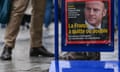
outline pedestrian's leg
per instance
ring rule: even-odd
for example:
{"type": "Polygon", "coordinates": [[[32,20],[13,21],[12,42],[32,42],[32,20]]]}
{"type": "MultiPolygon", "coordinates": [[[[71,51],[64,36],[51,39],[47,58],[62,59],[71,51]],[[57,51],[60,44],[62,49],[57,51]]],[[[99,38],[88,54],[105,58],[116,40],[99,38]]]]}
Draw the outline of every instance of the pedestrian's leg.
{"type": "Polygon", "coordinates": [[[46,3],[45,2],[47,1],[43,0],[32,0],[32,5],[33,9],[32,11],[32,15],[31,19],[32,17],[31,22],[31,27],[30,25],[31,29],[30,27],[31,39],[31,47],[41,47],[42,45],[42,30],[44,15],[45,9],[45,5],[46,3]]]}
{"type": "Polygon", "coordinates": [[[12,0],[12,10],[11,8],[12,11],[10,16],[10,20],[7,26],[5,36],[5,44],[1,57],[2,60],[11,60],[12,48],[14,48],[14,46],[17,34],[18,34],[20,24],[21,24],[22,17],[27,5],[28,1],[29,0],[12,0]]]}
{"type": "Polygon", "coordinates": [[[30,56],[39,56],[39,55],[51,57],[51,56],[55,56],[54,55],[45,49],[43,45],[42,47],[42,29],[44,16],[45,8],[45,3],[46,5],[45,0],[32,0],[32,6],[33,8],[32,13],[31,26],[30,25],[31,29],[30,27],[31,39],[31,45],[30,56]]]}
{"type": "Polygon", "coordinates": [[[27,6],[28,0],[11,0],[13,1],[12,5],[13,3],[11,11],[12,10],[11,12],[10,19],[10,20],[7,26],[5,36],[5,44],[11,47],[14,47],[15,42],[19,29],[22,19],[24,12],[27,6]]]}

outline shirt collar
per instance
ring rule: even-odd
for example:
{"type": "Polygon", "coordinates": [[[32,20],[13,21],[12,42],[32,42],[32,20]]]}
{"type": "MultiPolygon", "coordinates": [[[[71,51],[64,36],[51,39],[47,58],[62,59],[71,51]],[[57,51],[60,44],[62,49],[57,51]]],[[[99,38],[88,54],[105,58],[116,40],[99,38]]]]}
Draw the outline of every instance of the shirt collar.
{"type": "Polygon", "coordinates": [[[87,25],[88,29],[95,29],[96,28],[101,29],[101,25],[100,23],[98,27],[95,27],[90,24],[85,20],[85,24],[87,25]]]}

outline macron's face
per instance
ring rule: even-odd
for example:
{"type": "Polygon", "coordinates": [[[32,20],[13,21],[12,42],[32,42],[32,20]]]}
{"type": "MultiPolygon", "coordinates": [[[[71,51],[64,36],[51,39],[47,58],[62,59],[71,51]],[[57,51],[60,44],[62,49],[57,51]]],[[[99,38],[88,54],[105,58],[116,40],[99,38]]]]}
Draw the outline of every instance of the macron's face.
{"type": "Polygon", "coordinates": [[[85,18],[90,25],[91,23],[91,25],[96,27],[97,26],[102,22],[102,18],[106,15],[106,9],[104,7],[104,3],[103,3],[100,1],[89,1],[85,3],[85,18]]]}

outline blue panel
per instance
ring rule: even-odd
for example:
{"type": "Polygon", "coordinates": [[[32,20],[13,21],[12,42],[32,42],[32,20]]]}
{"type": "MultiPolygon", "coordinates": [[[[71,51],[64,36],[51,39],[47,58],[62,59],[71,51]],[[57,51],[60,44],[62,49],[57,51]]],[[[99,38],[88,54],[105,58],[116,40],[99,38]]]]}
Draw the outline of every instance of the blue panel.
{"type": "Polygon", "coordinates": [[[63,71],[61,72],[114,72],[113,69],[63,69],[63,71]]]}
{"type": "MultiPolygon", "coordinates": [[[[58,61],[59,65],[59,67],[57,66],[58,64],[57,65],[55,61],[52,61],[49,71],[50,72],[58,72],[58,68],[60,70],[62,70],[62,72],[72,72],[70,71],[76,72],[80,72],[78,71],[82,72],[81,71],[85,72],[89,71],[90,72],[94,71],[97,72],[99,72],[95,70],[100,70],[102,72],[107,71],[105,72],[109,72],[109,69],[114,69],[116,72],[118,68],[120,68],[120,63],[117,61],[82,61],[78,60],[80,61],[58,61]]],[[[110,70],[110,72],[113,72],[113,70],[110,70]]],[[[117,71],[119,72],[120,69],[117,71]]]]}
{"type": "MultiPolygon", "coordinates": [[[[120,63],[117,61],[78,61],[80,60],[76,61],[74,60],[69,62],[71,63],[70,64],[72,68],[104,68],[106,64],[117,65],[120,63]]],[[[119,65],[119,67],[120,67],[120,66],[119,65]]]]}

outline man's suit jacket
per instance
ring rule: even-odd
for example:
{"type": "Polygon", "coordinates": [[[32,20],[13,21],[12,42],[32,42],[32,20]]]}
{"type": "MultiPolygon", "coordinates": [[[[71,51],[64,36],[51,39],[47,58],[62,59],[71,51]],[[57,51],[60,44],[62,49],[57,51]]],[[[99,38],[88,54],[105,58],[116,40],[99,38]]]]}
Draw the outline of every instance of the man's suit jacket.
{"type": "MultiPolygon", "coordinates": [[[[90,34],[86,33],[81,35],[91,35],[91,37],[98,37],[100,38],[96,40],[108,40],[109,38],[109,29],[108,26],[110,26],[106,23],[102,22],[101,29],[107,29],[108,31],[107,33],[96,33],[98,34],[94,33],[88,33],[90,34]]],[[[80,28],[84,30],[90,30],[87,28],[80,28]]],[[[85,22],[81,22],[83,23],[77,23],[80,24],[85,24],[85,22]]],[[[96,30],[100,31],[100,29],[94,29],[92,30],[96,30]]],[[[94,39],[89,39],[91,40],[92,40],[94,39]]],[[[88,40],[88,39],[84,39],[87,40],[88,40]]]]}

